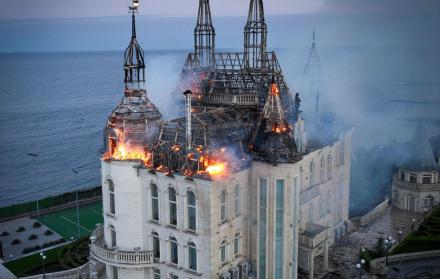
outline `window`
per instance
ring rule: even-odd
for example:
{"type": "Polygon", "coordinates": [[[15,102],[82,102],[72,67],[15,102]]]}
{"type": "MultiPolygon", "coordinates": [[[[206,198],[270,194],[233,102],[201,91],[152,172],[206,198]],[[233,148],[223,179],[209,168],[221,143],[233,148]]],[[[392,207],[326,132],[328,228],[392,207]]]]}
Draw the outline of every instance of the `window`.
{"type": "Polygon", "coordinates": [[[310,176],[309,185],[311,186],[315,184],[315,178],[314,180],[315,172],[315,165],[314,161],[312,161],[309,166],[310,176]]]}
{"type": "Polygon", "coordinates": [[[114,226],[111,225],[109,226],[110,230],[110,238],[111,248],[112,248],[116,247],[117,243],[116,245],[116,232],[114,226]]]}
{"type": "Polygon", "coordinates": [[[434,200],[433,196],[430,195],[428,196],[424,199],[423,200],[423,207],[430,207],[434,206],[434,200]]]}
{"type": "Polygon", "coordinates": [[[328,192],[326,198],[326,204],[327,212],[331,212],[331,192],[328,192]]]}
{"type": "Polygon", "coordinates": [[[343,165],[345,161],[345,144],[343,139],[342,139],[339,146],[339,165],[343,165]]]}
{"type": "Polygon", "coordinates": [[[195,244],[191,242],[189,242],[188,245],[189,266],[189,269],[196,271],[197,271],[197,253],[195,244]]]}
{"type": "Polygon", "coordinates": [[[224,239],[221,243],[220,248],[220,260],[222,264],[226,262],[227,260],[227,241],[225,240],[224,239]]]}
{"type": "Polygon", "coordinates": [[[196,212],[196,198],[194,192],[190,191],[188,192],[187,193],[187,200],[188,228],[189,230],[196,231],[196,219],[197,221],[196,212]]]}
{"type": "Polygon", "coordinates": [[[177,198],[176,191],[175,189],[170,187],[169,189],[168,187],[169,197],[169,224],[176,226],[177,226],[177,198]]]}
{"type": "Polygon", "coordinates": [[[153,250],[154,258],[160,259],[160,241],[159,236],[157,232],[153,232],[152,234],[153,244],[153,250]]]}
{"type": "Polygon", "coordinates": [[[412,183],[417,183],[417,175],[413,174],[410,174],[410,178],[409,182],[412,183]]]}
{"type": "Polygon", "coordinates": [[[224,189],[221,193],[220,200],[220,220],[221,222],[225,221],[226,217],[226,192],[224,189]]]}
{"type": "Polygon", "coordinates": [[[275,197],[276,195],[275,204],[276,202],[275,223],[275,252],[274,250],[275,258],[275,279],[283,279],[283,240],[284,218],[284,180],[276,180],[276,192],[275,197]]]}
{"type": "Polygon", "coordinates": [[[259,248],[258,271],[260,279],[266,279],[266,261],[267,225],[267,179],[260,179],[259,200],[259,240],[258,244],[259,248]]]}
{"type": "Polygon", "coordinates": [[[321,182],[325,181],[325,160],[324,155],[322,158],[321,156],[320,165],[320,180],[321,182]]]}
{"type": "Polygon", "coordinates": [[[112,181],[110,180],[108,180],[109,190],[109,209],[111,214],[115,214],[115,198],[114,185],[112,181]]]}
{"type": "Polygon", "coordinates": [[[328,155],[327,160],[327,179],[332,179],[332,173],[333,169],[332,166],[333,162],[332,157],[331,155],[328,155]]]}
{"type": "Polygon", "coordinates": [[[405,172],[403,171],[401,171],[400,175],[400,179],[401,181],[405,181],[405,172]]]}
{"type": "Polygon", "coordinates": [[[161,273],[160,269],[153,269],[154,277],[154,279],[161,279],[161,273]]]}
{"type": "Polygon", "coordinates": [[[176,238],[172,237],[170,237],[170,247],[171,263],[176,264],[177,266],[178,262],[178,247],[176,238]]]}
{"type": "Polygon", "coordinates": [[[178,275],[172,274],[170,274],[170,278],[173,279],[179,279],[178,275]]]}
{"type": "Polygon", "coordinates": [[[311,224],[314,220],[314,207],[312,201],[309,206],[309,221],[311,224]]]}
{"type": "Polygon", "coordinates": [[[239,185],[236,185],[234,189],[234,210],[235,216],[238,216],[240,213],[240,190],[239,185]]]}
{"type": "Polygon", "coordinates": [[[118,272],[117,267],[114,266],[112,267],[113,279],[118,279],[118,272]]]}
{"type": "Polygon", "coordinates": [[[422,183],[425,184],[430,184],[431,182],[431,177],[433,176],[429,175],[423,175],[423,178],[422,183]]]}
{"type": "Polygon", "coordinates": [[[240,233],[236,233],[234,237],[233,247],[234,249],[234,255],[238,255],[240,252],[240,246],[241,242],[240,239],[241,241],[240,237],[241,239],[240,233]]]}
{"type": "Polygon", "coordinates": [[[152,203],[151,201],[152,209],[152,219],[156,221],[159,221],[159,199],[158,188],[156,184],[151,184],[151,195],[152,203]]]}

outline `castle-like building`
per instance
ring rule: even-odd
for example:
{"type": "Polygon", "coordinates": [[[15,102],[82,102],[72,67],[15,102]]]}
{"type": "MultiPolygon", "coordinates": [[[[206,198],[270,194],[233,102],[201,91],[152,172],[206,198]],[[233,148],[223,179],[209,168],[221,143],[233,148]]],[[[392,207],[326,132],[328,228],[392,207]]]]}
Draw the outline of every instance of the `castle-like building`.
{"type": "Polygon", "coordinates": [[[285,79],[275,53],[266,50],[267,31],[262,0],[250,0],[249,12],[244,31],[244,52],[216,52],[215,47],[215,33],[208,0],[200,0],[197,23],[194,32],[194,52],[188,55],[176,93],[168,98],[181,98],[184,117],[164,122],[158,109],[148,98],[145,88],[145,71],[144,54],[136,39],[135,16],[137,5],[132,6],[132,39],[125,53],[125,85],[124,97],[108,119],[105,130],[105,151],[102,156],[102,183],[104,222],[92,233],[90,253],[91,275],[110,279],[181,278],[256,278],[265,279],[298,278],[299,269],[313,279],[314,262],[317,257],[322,257],[321,266],[326,269],[329,246],[346,232],[350,181],[351,130],[325,142],[309,140],[305,134],[307,126],[301,112],[299,95],[293,98],[285,79]]]}
{"type": "Polygon", "coordinates": [[[392,191],[392,205],[397,208],[408,211],[423,213],[429,211],[439,203],[440,197],[440,181],[439,176],[440,168],[439,164],[435,161],[434,153],[425,128],[422,124],[418,124],[413,137],[406,146],[407,154],[406,160],[399,167],[399,171],[393,176],[392,191]]]}

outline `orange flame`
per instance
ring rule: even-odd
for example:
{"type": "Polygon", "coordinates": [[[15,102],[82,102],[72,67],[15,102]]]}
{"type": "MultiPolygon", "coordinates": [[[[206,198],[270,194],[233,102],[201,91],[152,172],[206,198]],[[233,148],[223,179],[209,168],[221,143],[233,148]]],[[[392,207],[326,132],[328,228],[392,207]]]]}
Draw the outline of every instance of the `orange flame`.
{"type": "Polygon", "coordinates": [[[269,92],[273,95],[278,96],[280,92],[278,87],[276,83],[274,81],[271,86],[271,92],[269,92]]]}
{"type": "Polygon", "coordinates": [[[119,129],[115,129],[116,135],[117,137],[116,142],[111,142],[110,145],[111,145],[110,150],[111,154],[107,154],[106,156],[112,159],[117,160],[138,160],[142,161],[145,165],[150,164],[151,160],[151,153],[142,146],[136,146],[132,145],[125,141],[125,136],[124,132],[119,129]]]}

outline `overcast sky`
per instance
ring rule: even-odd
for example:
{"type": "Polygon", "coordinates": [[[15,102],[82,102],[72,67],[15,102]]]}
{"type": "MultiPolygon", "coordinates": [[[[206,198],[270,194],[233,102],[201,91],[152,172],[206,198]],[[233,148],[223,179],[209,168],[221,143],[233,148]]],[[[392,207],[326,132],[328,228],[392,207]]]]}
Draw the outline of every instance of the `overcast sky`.
{"type": "MultiPolygon", "coordinates": [[[[265,13],[274,15],[281,14],[324,13],[399,13],[405,14],[420,13],[440,13],[440,0],[434,0],[269,0],[265,0],[265,13]]],[[[125,15],[130,0],[0,0],[0,20],[17,19],[58,18],[99,17],[125,15]]],[[[141,0],[141,13],[145,15],[166,16],[194,16],[197,10],[198,0],[141,0]]],[[[249,0],[211,0],[212,12],[217,16],[230,16],[245,15],[247,11],[249,0]]]]}

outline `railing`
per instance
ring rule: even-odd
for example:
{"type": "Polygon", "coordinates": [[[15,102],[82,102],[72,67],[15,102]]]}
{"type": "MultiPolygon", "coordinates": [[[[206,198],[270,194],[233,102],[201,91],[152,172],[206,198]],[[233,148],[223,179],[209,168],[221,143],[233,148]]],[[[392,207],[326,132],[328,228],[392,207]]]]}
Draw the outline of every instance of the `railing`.
{"type": "Polygon", "coordinates": [[[91,245],[90,252],[92,257],[99,261],[112,265],[116,266],[129,267],[152,267],[155,265],[154,260],[154,255],[152,251],[122,251],[115,249],[109,249],[105,247],[103,236],[103,229],[101,225],[92,233],[91,240],[91,245]]]}
{"type": "Polygon", "coordinates": [[[256,105],[258,104],[258,96],[254,94],[230,95],[232,94],[205,94],[205,95],[198,93],[194,94],[193,95],[194,100],[199,101],[218,104],[232,104],[245,106],[256,105]]]}
{"type": "Polygon", "coordinates": [[[440,191],[440,183],[426,184],[424,184],[412,183],[400,180],[398,176],[396,174],[393,178],[393,185],[397,186],[397,187],[415,191],[440,191]]]}
{"type": "MultiPolygon", "coordinates": [[[[244,69],[244,53],[238,52],[219,52],[214,54],[214,68],[218,70],[229,70],[236,71],[244,69]]],[[[267,52],[263,55],[265,55],[264,60],[267,64],[266,66],[273,72],[277,72],[281,71],[281,68],[274,52],[267,52]]],[[[199,60],[197,55],[193,53],[189,53],[187,57],[184,67],[185,70],[193,70],[199,66],[199,60]]]]}

